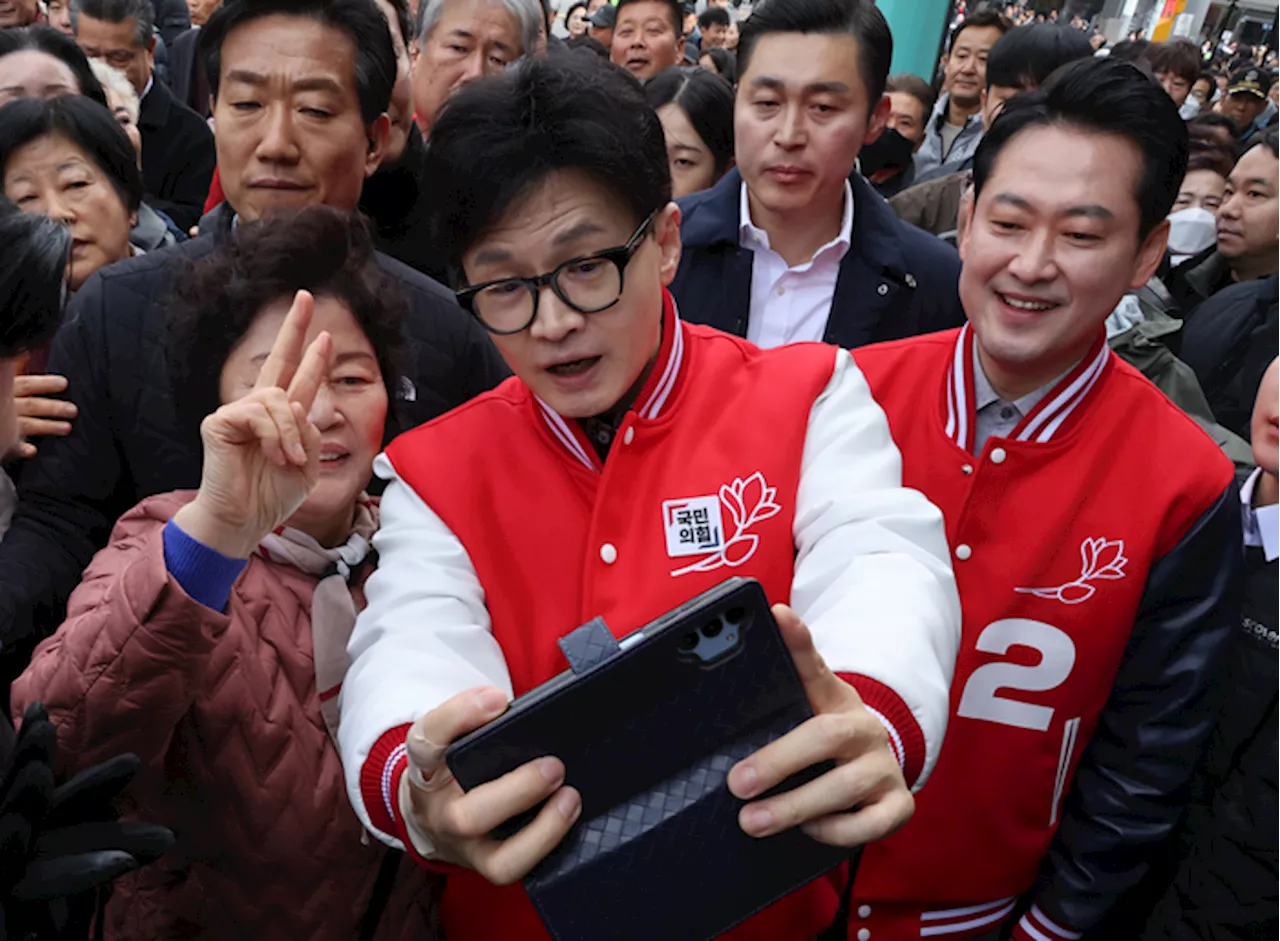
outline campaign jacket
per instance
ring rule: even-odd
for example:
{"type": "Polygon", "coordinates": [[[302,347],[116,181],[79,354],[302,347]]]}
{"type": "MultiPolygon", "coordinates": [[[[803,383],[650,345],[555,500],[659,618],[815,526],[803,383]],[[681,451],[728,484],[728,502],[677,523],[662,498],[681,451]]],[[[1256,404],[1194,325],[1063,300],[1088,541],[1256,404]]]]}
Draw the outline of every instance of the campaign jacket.
{"type": "MultiPolygon", "coordinates": [[[[391,481],[383,498],[379,569],[367,584],[368,603],[348,647],[353,662],[342,687],[340,741],[352,804],[374,833],[416,851],[399,804],[408,724],[450,697],[478,685],[493,685],[518,696],[567,668],[555,640],[598,615],[619,638],[733,575],[758,578],[771,602],[789,602],[807,623],[827,664],[852,684],[889,732],[890,745],[912,786],[924,783],[941,743],[959,615],[938,512],[919,493],[902,488],[899,459],[886,423],[849,355],[820,344],[799,344],[768,351],[716,331],[680,323],[667,297],[661,350],[646,384],[622,422],[603,464],[578,425],[554,413],[517,379],[392,443],[378,464],[391,481]]],[[[471,871],[453,870],[442,899],[442,921],[450,941],[548,937],[521,887],[496,888],[471,871]]],[[[791,894],[728,934],[735,941],[808,941],[831,925],[843,877],[836,872],[791,894]]]]}
{"type": "MultiPolygon", "coordinates": [[[[853,223],[850,246],[840,264],[824,341],[847,348],[955,327],[965,322],[958,296],[959,259],[955,249],[940,240],[899,220],[885,201],[866,180],[855,174],[850,180],[854,203],[853,223]]],[[[742,178],[736,169],[725,175],[714,187],[681,199],[683,256],[670,290],[690,319],[743,337],[747,335],[754,252],[739,245],[742,178]]]]}
{"type": "Polygon", "coordinates": [[[856,358],[885,411],[904,458],[904,482],[921,490],[944,511],[963,610],[963,637],[951,694],[952,713],[942,757],[910,823],[896,835],[866,849],[855,887],[849,936],[971,938],[1016,918],[1015,939],[1074,941],[1145,875],[1151,854],[1169,836],[1183,809],[1190,776],[1213,722],[1208,692],[1239,615],[1241,520],[1232,464],[1193,420],[1107,348],[1101,330],[1093,348],[1005,438],[993,437],[974,451],[974,334],[968,328],[858,351],[856,358]]]}

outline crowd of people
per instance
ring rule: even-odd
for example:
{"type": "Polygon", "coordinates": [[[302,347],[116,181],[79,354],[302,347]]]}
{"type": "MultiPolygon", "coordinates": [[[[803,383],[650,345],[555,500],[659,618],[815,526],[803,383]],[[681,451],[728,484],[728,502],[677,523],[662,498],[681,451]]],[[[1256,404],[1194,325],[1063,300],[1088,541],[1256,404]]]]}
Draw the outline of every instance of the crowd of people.
{"type": "Polygon", "coordinates": [[[732,927],[730,941],[1256,939],[1280,932],[1277,686],[1280,554],[1280,191],[1274,54],[1268,48],[1104,38],[1089,21],[1011,4],[961,3],[935,75],[891,74],[895,36],[872,0],[586,0],[0,0],[0,673],[13,725],[0,720],[0,938],[542,939],[549,936],[520,881],[584,832],[576,770],[550,754],[464,793],[443,761],[446,748],[567,667],[557,639],[597,616],[620,638],[734,574],[761,582],[815,716],[721,774],[751,838],[792,831],[860,854],[732,927]],[[826,770],[792,791],[778,785],[819,763],[826,770]]]}

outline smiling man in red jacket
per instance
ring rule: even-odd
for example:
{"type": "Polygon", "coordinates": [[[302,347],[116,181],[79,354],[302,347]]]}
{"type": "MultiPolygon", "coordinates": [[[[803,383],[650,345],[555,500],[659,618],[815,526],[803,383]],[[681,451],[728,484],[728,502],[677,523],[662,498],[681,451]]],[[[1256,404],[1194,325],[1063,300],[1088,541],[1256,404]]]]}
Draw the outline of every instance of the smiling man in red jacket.
{"type": "Polygon", "coordinates": [[[939,764],[911,823],[900,833],[866,850],[855,888],[849,938],[1015,938],[1024,941],[1076,941],[1143,877],[1149,856],[1179,820],[1188,779],[1212,720],[1205,695],[1239,605],[1240,519],[1231,464],[1195,423],[1107,348],[1104,321],[1123,293],[1147,282],[1164,255],[1170,210],[1186,166],[1187,133],[1175,107],[1159,86],[1126,62],[1088,59],[1065,67],[1039,91],[1011,99],[976,152],[974,171],[976,206],[963,242],[960,293],[970,323],[963,329],[860,350],[855,356],[887,414],[904,459],[905,479],[943,509],[963,606],[963,637],[951,694],[952,716],[939,764]]]}
{"type": "MultiPolygon", "coordinates": [[[[745,802],[738,824],[754,838],[800,827],[816,840],[849,848],[882,837],[902,824],[940,746],[959,617],[940,514],[920,494],[902,487],[900,461],[886,422],[848,352],[816,343],[762,351],[747,341],[682,321],[666,288],[678,265],[681,241],[661,126],[633,80],[592,57],[533,61],[462,89],[436,122],[425,172],[438,183],[433,225],[450,233],[464,285],[458,297],[488,329],[517,376],[495,391],[392,443],[377,465],[388,482],[377,541],[380,564],[350,646],[352,664],[342,689],[340,738],[351,801],[372,832],[449,873],[440,911],[450,941],[535,940],[548,937],[518,880],[559,844],[583,806],[557,756],[546,756],[464,795],[440,761],[445,745],[500,714],[509,701],[566,669],[556,639],[598,615],[619,638],[734,574],[758,579],[769,597],[816,716],[712,781],[745,802]],[[794,771],[827,759],[835,766],[804,787],[761,798],[794,771]],[[508,840],[490,839],[492,828],[547,799],[535,819],[508,840]]],[[[734,941],[810,941],[833,924],[845,878],[838,870],[777,901],[730,932],[734,941]]]]}

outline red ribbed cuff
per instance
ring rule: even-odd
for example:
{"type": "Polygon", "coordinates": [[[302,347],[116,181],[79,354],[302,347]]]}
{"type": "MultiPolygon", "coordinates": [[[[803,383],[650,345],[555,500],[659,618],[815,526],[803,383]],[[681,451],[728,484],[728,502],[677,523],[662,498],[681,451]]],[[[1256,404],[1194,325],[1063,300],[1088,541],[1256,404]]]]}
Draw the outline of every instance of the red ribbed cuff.
{"type": "Polygon", "coordinates": [[[861,674],[839,673],[840,677],[856,689],[863,701],[864,706],[882,723],[888,734],[890,747],[903,770],[907,786],[912,788],[923,770],[925,758],[925,741],[923,733],[913,714],[899,695],[883,683],[861,674]]]}
{"type": "Polygon", "coordinates": [[[1034,905],[1016,924],[1011,936],[1014,941],[1078,941],[1082,936],[1082,932],[1074,931],[1059,924],[1045,915],[1038,905],[1034,905]]]}
{"type": "Polygon", "coordinates": [[[386,731],[374,744],[361,770],[360,777],[360,789],[366,812],[373,826],[385,833],[395,836],[408,844],[398,805],[399,780],[407,768],[406,738],[411,724],[405,724],[386,731]]]}

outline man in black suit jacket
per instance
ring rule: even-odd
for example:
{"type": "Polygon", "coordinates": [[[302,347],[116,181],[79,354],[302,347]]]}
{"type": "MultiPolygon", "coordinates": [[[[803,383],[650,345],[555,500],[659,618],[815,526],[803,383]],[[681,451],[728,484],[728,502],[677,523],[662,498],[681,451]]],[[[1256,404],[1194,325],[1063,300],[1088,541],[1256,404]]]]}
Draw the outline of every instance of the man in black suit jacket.
{"type": "Polygon", "coordinates": [[[849,180],[858,151],[884,129],[889,103],[883,93],[893,46],[886,21],[870,0],[806,0],[802,3],[761,4],[742,28],[738,54],[740,77],[735,106],[736,167],[709,190],[681,199],[683,258],[671,288],[684,318],[743,336],[764,347],[799,341],[823,341],[849,348],[958,326],[965,321],[957,290],[960,262],[954,248],[898,220],[883,199],[858,175],[849,180]]]}
{"type": "Polygon", "coordinates": [[[72,10],[76,39],[87,56],[102,60],[125,73],[139,94],[141,103],[139,124],[142,140],[142,172],[148,204],[166,214],[184,231],[198,223],[208,192],[216,159],[213,134],[200,116],[175,99],[166,84],[155,77],[154,56],[156,45],[152,0],[75,0],[72,10]]]}

